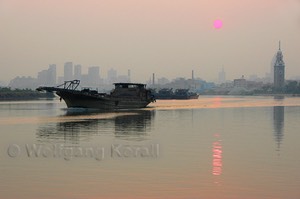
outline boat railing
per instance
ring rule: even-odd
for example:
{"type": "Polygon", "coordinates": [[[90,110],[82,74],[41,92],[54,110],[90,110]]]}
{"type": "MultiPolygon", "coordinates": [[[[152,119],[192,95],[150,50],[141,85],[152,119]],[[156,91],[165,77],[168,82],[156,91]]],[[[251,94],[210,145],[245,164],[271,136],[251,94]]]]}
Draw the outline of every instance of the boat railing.
{"type": "Polygon", "coordinates": [[[63,87],[64,89],[71,90],[76,90],[78,87],[80,83],[80,80],[73,80],[69,81],[64,81],[64,83],[60,85],[56,86],[59,88],[59,87],[63,87]]]}
{"type": "Polygon", "coordinates": [[[38,91],[45,91],[50,92],[66,90],[75,91],[78,87],[80,83],[80,80],[74,80],[70,81],[66,81],[62,84],[55,87],[41,86],[36,89],[38,91]]]}

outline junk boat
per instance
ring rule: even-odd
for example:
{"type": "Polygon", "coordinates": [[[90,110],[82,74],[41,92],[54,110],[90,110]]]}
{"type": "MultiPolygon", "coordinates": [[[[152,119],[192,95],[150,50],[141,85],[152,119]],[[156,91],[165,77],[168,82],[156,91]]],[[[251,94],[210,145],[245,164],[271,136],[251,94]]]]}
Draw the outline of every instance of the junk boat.
{"type": "Polygon", "coordinates": [[[64,84],[60,85],[56,87],[45,87],[41,86],[35,90],[40,91],[55,92],[60,98],[64,100],[68,108],[87,108],[107,110],[121,109],[125,109],[144,108],[150,103],[155,101],[154,95],[152,95],[150,90],[146,89],[146,84],[134,83],[114,83],[115,88],[109,94],[105,93],[99,93],[98,91],[94,90],[87,89],[77,90],[81,80],[74,80],[70,81],[65,81],[64,84]]]}

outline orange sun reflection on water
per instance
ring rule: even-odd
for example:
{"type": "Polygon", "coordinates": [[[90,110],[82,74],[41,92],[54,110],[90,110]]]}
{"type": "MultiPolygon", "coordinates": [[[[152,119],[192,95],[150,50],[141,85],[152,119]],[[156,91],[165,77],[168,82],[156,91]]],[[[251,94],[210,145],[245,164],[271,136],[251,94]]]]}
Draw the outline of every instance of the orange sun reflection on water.
{"type": "Polygon", "coordinates": [[[222,99],[221,97],[214,97],[212,101],[212,107],[215,108],[221,107],[221,103],[222,99]]]}
{"type": "Polygon", "coordinates": [[[222,152],[223,154],[221,140],[219,138],[220,136],[219,134],[215,134],[214,137],[219,139],[217,141],[214,141],[212,147],[214,148],[212,149],[213,155],[213,166],[212,173],[214,176],[218,176],[222,174],[222,152]]]}

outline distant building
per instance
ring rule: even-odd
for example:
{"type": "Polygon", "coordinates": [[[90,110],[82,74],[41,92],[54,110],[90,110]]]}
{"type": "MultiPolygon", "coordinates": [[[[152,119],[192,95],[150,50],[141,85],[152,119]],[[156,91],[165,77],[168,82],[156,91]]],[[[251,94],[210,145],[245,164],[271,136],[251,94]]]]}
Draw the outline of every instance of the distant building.
{"type": "Polygon", "coordinates": [[[74,79],[81,80],[82,72],[82,66],[79,64],[75,65],[74,66],[74,79]]]}
{"type": "Polygon", "coordinates": [[[64,65],[64,81],[68,81],[73,80],[73,63],[71,62],[66,62],[64,65]]]}
{"type": "Polygon", "coordinates": [[[188,89],[193,92],[196,92],[201,93],[208,89],[212,89],[210,88],[214,87],[214,83],[209,83],[199,78],[194,78],[196,77],[190,79],[180,78],[172,79],[174,80],[170,81],[166,78],[164,77],[157,79],[157,84],[153,85],[151,85],[152,79],[151,80],[150,78],[148,83],[151,88],[160,89],[165,88],[180,89],[188,89]]]}
{"type": "Polygon", "coordinates": [[[47,81],[48,71],[49,70],[43,70],[39,72],[38,71],[37,80],[38,84],[40,85],[47,86],[49,85],[47,81]]]}
{"type": "Polygon", "coordinates": [[[166,84],[170,82],[167,78],[163,77],[162,78],[158,78],[157,80],[157,84],[163,85],[166,84]]]}
{"type": "Polygon", "coordinates": [[[246,79],[245,79],[243,74],[242,78],[238,79],[234,79],[234,87],[246,88],[247,84],[246,79]]]}
{"type": "Polygon", "coordinates": [[[50,64],[48,69],[47,70],[43,70],[39,72],[38,73],[37,78],[37,82],[39,85],[52,86],[56,85],[56,65],[54,64],[50,64]]]}
{"type": "Polygon", "coordinates": [[[274,83],[273,82],[272,80],[274,76],[273,73],[269,73],[267,72],[265,73],[264,82],[267,83],[272,83],[270,82],[274,83]]]}
{"type": "Polygon", "coordinates": [[[116,83],[117,79],[117,71],[112,68],[109,70],[108,69],[107,76],[107,83],[110,84],[112,83],[116,83]]]}
{"type": "Polygon", "coordinates": [[[48,76],[48,81],[49,85],[55,85],[57,82],[57,75],[56,68],[56,64],[50,64],[48,70],[49,78],[48,76]]]}
{"type": "Polygon", "coordinates": [[[63,84],[64,82],[64,77],[63,76],[59,76],[57,79],[57,84],[63,84]]]}
{"type": "Polygon", "coordinates": [[[89,83],[89,78],[87,74],[82,74],[81,77],[81,86],[85,87],[89,87],[90,86],[89,83]]]}
{"type": "Polygon", "coordinates": [[[258,81],[259,79],[257,75],[255,74],[253,74],[249,76],[249,81],[258,81]]]}
{"type": "Polygon", "coordinates": [[[19,77],[19,76],[11,80],[8,86],[9,87],[13,89],[36,89],[38,86],[37,79],[32,77],[24,77],[26,76],[19,77]]]}
{"type": "Polygon", "coordinates": [[[274,86],[275,92],[282,92],[284,91],[285,81],[285,64],[283,60],[283,54],[282,54],[280,42],[279,43],[279,47],[278,51],[276,55],[276,60],[274,66],[274,86]]]}

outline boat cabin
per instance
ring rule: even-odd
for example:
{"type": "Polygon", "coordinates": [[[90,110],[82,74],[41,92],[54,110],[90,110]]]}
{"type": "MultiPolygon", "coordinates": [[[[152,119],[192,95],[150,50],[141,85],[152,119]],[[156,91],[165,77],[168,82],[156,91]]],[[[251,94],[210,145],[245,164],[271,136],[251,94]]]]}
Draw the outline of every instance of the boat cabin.
{"type": "Polygon", "coordinates": [[[112,96],[117,97],[135,97],[146,96],[146,84],[130,83],[114,83],[115,87],[115,88],[111,93],[112,96]]]}
{"type": "Polygon", "coordinates": [[[144,88],[144,89],[146,88],[146,84],[134,83],[114,83],[115,87],[115,89],[119,89],[126,88],[124,89],[129,88],[140,88],[138,89],[144,88]]]}

